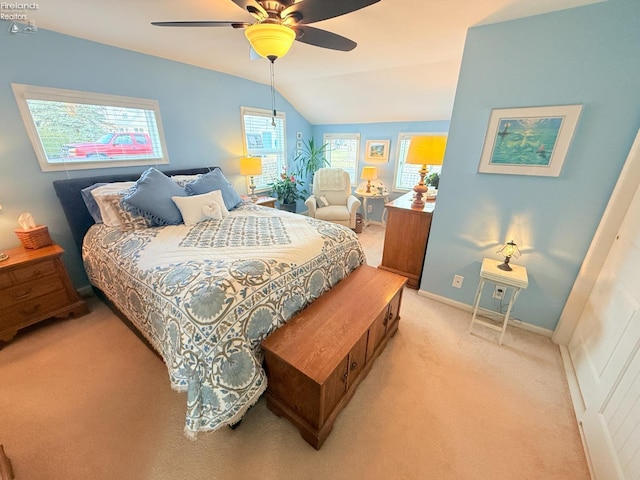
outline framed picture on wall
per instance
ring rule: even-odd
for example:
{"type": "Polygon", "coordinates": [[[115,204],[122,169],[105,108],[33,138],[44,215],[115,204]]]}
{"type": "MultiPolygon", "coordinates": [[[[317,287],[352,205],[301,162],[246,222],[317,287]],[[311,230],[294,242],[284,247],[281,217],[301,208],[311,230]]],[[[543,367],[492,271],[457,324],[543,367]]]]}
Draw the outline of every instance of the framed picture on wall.
{"type": "Polygon", "coordinates": [[[365,156],[365,160],[369,161],[373,161],[384,162],[388,161],[389,152],[390,140],[366,140],[365,156]]]}
{"type": "Polygon", "coordinates": [[[530,107],[506,109],[493,109],[490,116],[478,172],[489,173],[546,176],[559,176],[583,105],[564,105],[560,106],[530,107]]]}

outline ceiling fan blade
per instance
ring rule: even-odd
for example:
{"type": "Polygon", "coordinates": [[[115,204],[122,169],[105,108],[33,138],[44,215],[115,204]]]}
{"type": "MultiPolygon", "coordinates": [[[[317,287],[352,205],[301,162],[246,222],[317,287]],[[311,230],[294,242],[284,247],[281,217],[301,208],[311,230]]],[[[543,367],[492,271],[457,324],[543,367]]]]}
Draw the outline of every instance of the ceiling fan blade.
{"type": "Polygon", "coordinates": [[[247,11],[259,20],[263,19],[268,17],[268,14],[264,7],[255,0],[232,0],[234,3],[246,11],[247,11]]]}
{"type": "Polygon", "coordinates": [[[152,25],[157,26],[182,27],[227,27],[229,26],[235,28],[245,28],[251,25],[250,23],[242,22],[220,21],[166,21],[164,22],[151,22],[152,25]]]}
{"type": "MultiPolygon", "coordinates": [[[[287,16],[292,15],[296,18],[301,17],[297,22],[299,24],[307,24],[332,18],[352,12],[371,5],[381,0],[302,0],[288,7],[281,12],[281,18],[285,19],[287,16]]],[[[242,0],[232,0],[239,4],[242,0]]]]}
{"type": "Polygon", "coordinates": [[[298,34],[296,40],[307,44],[334,50],[347,51],[353,50],[357,45],[357,43],[345,37],[320,29],[302,25],[300,25],[293,28],[298,34]]]}

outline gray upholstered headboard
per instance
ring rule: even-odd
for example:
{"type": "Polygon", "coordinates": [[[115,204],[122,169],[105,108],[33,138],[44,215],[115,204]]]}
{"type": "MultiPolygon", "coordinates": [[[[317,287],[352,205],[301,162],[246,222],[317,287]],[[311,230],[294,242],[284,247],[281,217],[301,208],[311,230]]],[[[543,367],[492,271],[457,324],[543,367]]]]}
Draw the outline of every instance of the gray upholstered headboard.
{"type": "MultiPolygon", "coordinates": [[[[94,222],[85,204],[81,194],[81,190],[96,183],[104,182],[105,183],[125,181],[134,181],[138,179],[142,172],[137,173],[104,175],[52,181],[56,194],[60,201],[77,247],[81,253],[83,238],[90,227],[94,222]]],[[[163,171],[168,175],[192,175],[200,173],[206,173],[220,167],[205,167],[199,168],[163,171]]]]}

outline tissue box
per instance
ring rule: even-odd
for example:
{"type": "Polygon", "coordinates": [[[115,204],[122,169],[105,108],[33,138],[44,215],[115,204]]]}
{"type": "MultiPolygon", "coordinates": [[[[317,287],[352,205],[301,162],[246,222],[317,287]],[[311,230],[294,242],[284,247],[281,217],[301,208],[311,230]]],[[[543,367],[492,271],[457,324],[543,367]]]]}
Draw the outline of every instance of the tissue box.
{"type": "Polygon", "coordinates": [[[29,230],[19,229],[14,230],[24,248],[31,249],[36,249],[50,245],[53,243],[49,235],[47,226],[37,226],[29,230]]]}

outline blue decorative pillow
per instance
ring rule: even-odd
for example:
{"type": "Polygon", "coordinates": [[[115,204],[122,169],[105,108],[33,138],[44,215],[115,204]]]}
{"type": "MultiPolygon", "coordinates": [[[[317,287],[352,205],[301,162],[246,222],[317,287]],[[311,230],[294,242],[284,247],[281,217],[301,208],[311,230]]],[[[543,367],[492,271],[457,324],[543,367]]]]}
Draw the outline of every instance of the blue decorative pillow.
{"type": "Polygon", "coordinates": [[[188,184],[185,188],[186,192],[190,195],[198,195],[208,193],[215,190],[220,190],[226,207],[229,211],[241,204],[242,200],[240,196],[235,190],[231,183],[225,177],[219,168],[207,173],[194,182],[188,184]]]}
{"type": "Polygon", "coordinates": [[[91,193],[91,191],[100,186],[106,185],[106,183],[97,183],[92,185],[81,190],[81,195],[88,210],[95,222],[96,223],[102,223],[103,221],[101,214],[100,209],[95,199],[91,193]]]}
{"type": "Polygon", "coordinates": [[[152,226],[175,225],[182,223],[182,216],[180,211],[173,201],[171,197],[176,196],[187,196],[187,192],[175,182],[161,172],[154,168],[148,168],[141,176],[138,180],[132,192],[124,197],[123,201],[147,219],[152,226]]]}

